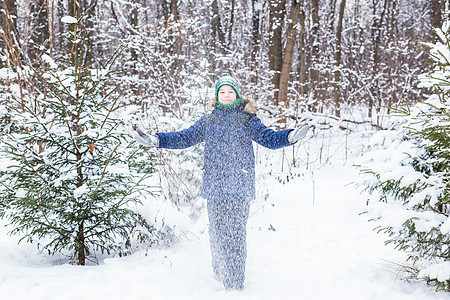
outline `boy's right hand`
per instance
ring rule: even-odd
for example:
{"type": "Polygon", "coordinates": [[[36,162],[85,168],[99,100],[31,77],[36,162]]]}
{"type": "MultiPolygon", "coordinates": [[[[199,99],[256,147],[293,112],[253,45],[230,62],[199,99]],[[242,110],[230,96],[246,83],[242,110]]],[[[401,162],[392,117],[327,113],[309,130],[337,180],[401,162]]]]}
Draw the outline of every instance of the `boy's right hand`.
{"type": "Polygon", "coordinates": [[[138,128],[133,132],[133,136],[136,141],[137,142],[142,145],[148,147],[158,147],[159,145],[159,139],[157,135],[148,135],[138,128]]]}

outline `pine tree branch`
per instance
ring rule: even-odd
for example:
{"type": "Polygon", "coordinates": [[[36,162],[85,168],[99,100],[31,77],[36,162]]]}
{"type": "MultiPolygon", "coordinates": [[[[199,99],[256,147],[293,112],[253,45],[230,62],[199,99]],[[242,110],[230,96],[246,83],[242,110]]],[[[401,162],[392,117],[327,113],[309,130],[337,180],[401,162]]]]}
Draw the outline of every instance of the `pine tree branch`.
{"type": "Polygon", "coordinates": [[[130,195],[133,190],[146,178],[149,173],[145,173],[138,181],[134,186],[127,191],[120,201],[115,204],[109,211],[107,215],[102,219],[91,227],[85,230],[85,233],[87,233],[91,231],[97,227],[107,219],[109,218],[114,210],[118,208],[128,195],[130,195]]]}
{"type": "Polygon", "coordinates": [[[127,159],[127,161],[131,160],[131,158],[133,158],[135,154],[139,152],[139,149],[140,151],[143,147],[142,145],[138,145],[140,146],[133,152],[131,154],[127,159]]]}
{"type": "MultiPolygon", "coordinates": [[[[120,46],[120,48],[115,51],[111,58],[110,57],[106,63],[107,69],[109,70],[123,50],[127,47],[124,46],[120,46]]],[[[102,82],[101,78],[100,80],[97,80],[93,86],[87,90],[83,97],[83,103],[85,95],[89,95],[91,94],[93,90],[95,90],[100,83],[102,83],[102,82]]],[[[118,89],[119,86],[116,86],[113,90],[104,97],[103,100],[109,97],[109,95],[113,92],[118,89]]],[[[123,94],[122,92],[120,96],[123,94]]],[[[90,67],[89,65],[88,69],[90,67]]]]}
{"type": "Polygon", "coordinates": [[[48,224],[48,226],[63,236],[65,236],[66,233],[61,231],[61,230],[53,226],[50,221],[47,217],[47,216],[42,207],[41,200],[39,193],[39,192],[36,187],[33,181],[34,180],[30,180],[32,184],[35,191],[37,197],[40,210],[42,213],[44,217],[48,224]]]}
{"type": "MultiPolygon", "coordinates": [[[[60,76],[53,72],[51,72],[47,73],[57,81],[59,85],[57,86],[62,87],[62,89],[65,93],[67,95],[70,97],[72,97],[72,96],[66,85],[63,83],[60,77],[60,76]]],[[[63,96],[60,92],[60,90],[58,89],[52,90],[54,89],[48,89],[48,91],[54,95],[57,99],[61,99],[64,97],[63,96]]],[[[35,72],[40,80],[48,83],[52,86],[56,84],[47,81],[40,75],[35,72]]],[[[68,114],[67,113],[64,109],[64,114],[68,114]]]]}
{"type": "Polygon", "coordinates": [[[122,91],[119,95],[114,101],[114,102],[111,107],[108,111],[108,112],[100,128],[103,129],[103,127],[108,119],[112,111],[115,110],[115,106],[119,98],[123,95],[124,91],[122,91]]]}
{"type": "MultiPolygon", "coordinates": [[[[89,235],[85,235],[85,237],[86,239],[91,237],[94,236],[98,236],[105,233],[119,229],[125,229],[128,227],[125,225],[116,225],[114,226],[110,226],[106,229],[101,231],[98,231],[89,235]]],[[[105,248],[104,245],[103,248],[105,248]]]]}
{"type": "MultiPolygon", "coordinates": [[[[24,155],[25,154],[16,154],[21,157],[22,157],[23,160],[28,167],[30,167],[34,174],[44,181],[45,184],[48,185],[50,184],[34,169],[34,168],[32,164],[30,164],[24,155]]],[[[7,142],[4,143],[9,146],[13,149],[19,153],[19,150],[11,144],[7,142]]]]}
{"type": "Polygon", "coordinates": [[[40,196],[35,184],[34,184],[33,180],[30,180],[31,182],[37,197],[38,201],[39,207],[42,213],[50,228],[57,230],[51,225],[51,223],[48,219],[42,207],[41,202],[40,196]]]}
{"type": "Polygon", "coordinates": [[[0,184],[10,191],[10,192],[14,192],[16,191],[6,185],[3,181],[0,180],[0,184]]]}
{"type": "Polygon", "coordinates": [[[425,104],[430,106],[440,111],[446,115],[450,118],[450,115],[448,111],[444,108],[439,108],[435,105],[430,103],[425,102],[425,104]]]}
{"type": "MultiPolygon", "coordinates": [[[[40,119],[38,114],[36,114],[33,110],[26,106],[23,106],[23,111],[21,111],[17,109],[13,106],[9,107],[20,114],[22,114],[24,110],[25,111],[29,113],[36,119],[37,123],[41,126],[52,141],[54,143],[59,147],[65,151],[72,154],[76,153],[67,148],[54,139],[50,134],[50,131],[40,119]]],[[[10,98],[17,103],[21,104],[15,97],[10,98]]],[[[53,122],[52,120],[52,124],[53,126],[53,122]]]]}
{"type": "Polygon", "coordinates": [[[123,51],[128,47],[125,45],[123,45],[119,47],[108,60],[105,65],[108,66],[113,66],[115,62],[123,51]]]}
{"type": "Polygon", "coordinates": [[[86,211],[85,216],[91,211],[95,193],[96,193],[100,186],[106,174],[106,169],[110,162],[114,153],[115,153],[117,149],[121,144],[122,143],[118,143],[111,153],[103,169],[101,178],[97,185],[95,189],[90,196],[91,200],[89,205],[89,209],[86,211]]]}

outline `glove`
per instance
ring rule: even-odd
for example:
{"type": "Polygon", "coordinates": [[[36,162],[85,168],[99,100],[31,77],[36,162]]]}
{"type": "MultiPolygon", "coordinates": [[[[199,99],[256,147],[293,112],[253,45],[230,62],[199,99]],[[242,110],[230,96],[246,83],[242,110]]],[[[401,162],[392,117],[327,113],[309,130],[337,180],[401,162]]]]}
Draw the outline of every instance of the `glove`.
{"type": "Polygon", "coordinates": [[[137,142],[142,145],[148,147],[158,147],[159,145],[159,139],[157,135],[148,135],[143,132],[142,132],[138,127],[134,133],[133,131],[133,136],[136,141],[137,142]]]}
{"type": "Polygon", "coordinates": [[[300,128],[295,129],[289,132],[288,137],[288,139],[289,143],[294,144],[299,140],[305,137],[310,127],[307,123],[303,123],[300,128]]]}

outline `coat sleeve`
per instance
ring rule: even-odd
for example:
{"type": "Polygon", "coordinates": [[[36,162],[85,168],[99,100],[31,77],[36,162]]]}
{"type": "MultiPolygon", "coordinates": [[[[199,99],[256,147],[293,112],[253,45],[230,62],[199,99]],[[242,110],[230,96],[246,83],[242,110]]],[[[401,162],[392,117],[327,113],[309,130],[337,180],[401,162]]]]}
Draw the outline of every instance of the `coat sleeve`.
{"type": "Polygon", "coordinates": [[[181,131],[164,133],[157,133],[159,140],[159,148],[176,149],[184,149],[195,145],[199,143],[204,141],[204,131],[203,129],[204,119],[203,117],[190,127],[181,131]]]}
{"type": "Polygon", "coordinates": [[[275,150],[280,148],[289,146],[291,145],[288,140],[288,135],[291,129],[276,131],[265,126],[256,115],[251,118],[249,123],[252,133],[252,139],[257,143],[267,148],[275,150]]]}

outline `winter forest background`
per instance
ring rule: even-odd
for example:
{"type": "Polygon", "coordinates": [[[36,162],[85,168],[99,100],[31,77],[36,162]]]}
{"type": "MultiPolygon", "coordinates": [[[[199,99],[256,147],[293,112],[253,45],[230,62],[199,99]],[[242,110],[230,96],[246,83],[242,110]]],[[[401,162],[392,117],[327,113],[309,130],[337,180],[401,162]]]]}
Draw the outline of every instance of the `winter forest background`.
{"type": "Polygon", "coordinates": [[[264,184],[273,178],[282,186],[310,174],[315,196],[316,174],[323,167],[336,164],[336,159],[359,169],[363,176],[353,180],[361,190],[368,193],[366,213],[390,243],[407,253],[408,264],[400,266],[408,279],[421,279],[445,291],[450,289],[449,205],[449,131],[448,94],[450,50],[447,0],[247,0],[243,1],[205,0],[2,0],[0,12],[0,140],[0,218],[12,225],[10,233],[51,253],[64,253],[62,261],[81,265],[99,263],[103,254],[112,257],[132,255],[144,243],[148,248],[170,246],[187,234],[142,208],[142,203],[150,199],[168,202],[174,212],[184,212],[191,219],[201,219],[203,203],[199,198],[202,148],[197,146],[185,151],[164,151],[139,147],[130,136],[130,126],[139,126],[147,132],[177,130],[188,127],[207,111],[217,78],[223,73],[230,73],[241,82],[241,95],[257,101],[259,115],[266,125],[276,129],[292,128],[306,121],[314,127],[307,142],[275,154],[255,146],[259,182],[258,197],[263,203],[276,192],[264,184]]]}
{"type": "Polygon", "coordinates": [[[126,46],[115,68],[123,73],[119,80],[125,91],[122,100],[158,108],[163,114],[183,117],[181,107],[195,97],[185,92],[212,85],[220,72],[230,71],[241,80],[244,94],[255,99],[273,115],[290,116],[305,110],[339,116],[354,106],[364,110],[367,117],[377,124],[377,116],[384,106],[391,106],[404,101],[411,102],[421,98],[414,86],[414,77],[423,70],[427,57],[413,46],[436,39],[431,28],[441,26],[444,10],[444,0],[422,1],[322,1],[318,0],[304,1],[145,1],[59,1],[53,0],[31,1],[10,0],[2,2],[9,16],[2,15],[2,27],[8,29],[4,35],[2,65],[44,67],[43,54],[56,58],[62,56],[67,46],[63,37],[66,28],[60,18],[66,15],[82,17],[87,31],[84,53],[89,61],[101,65],[121,46],[126,46]]]}

